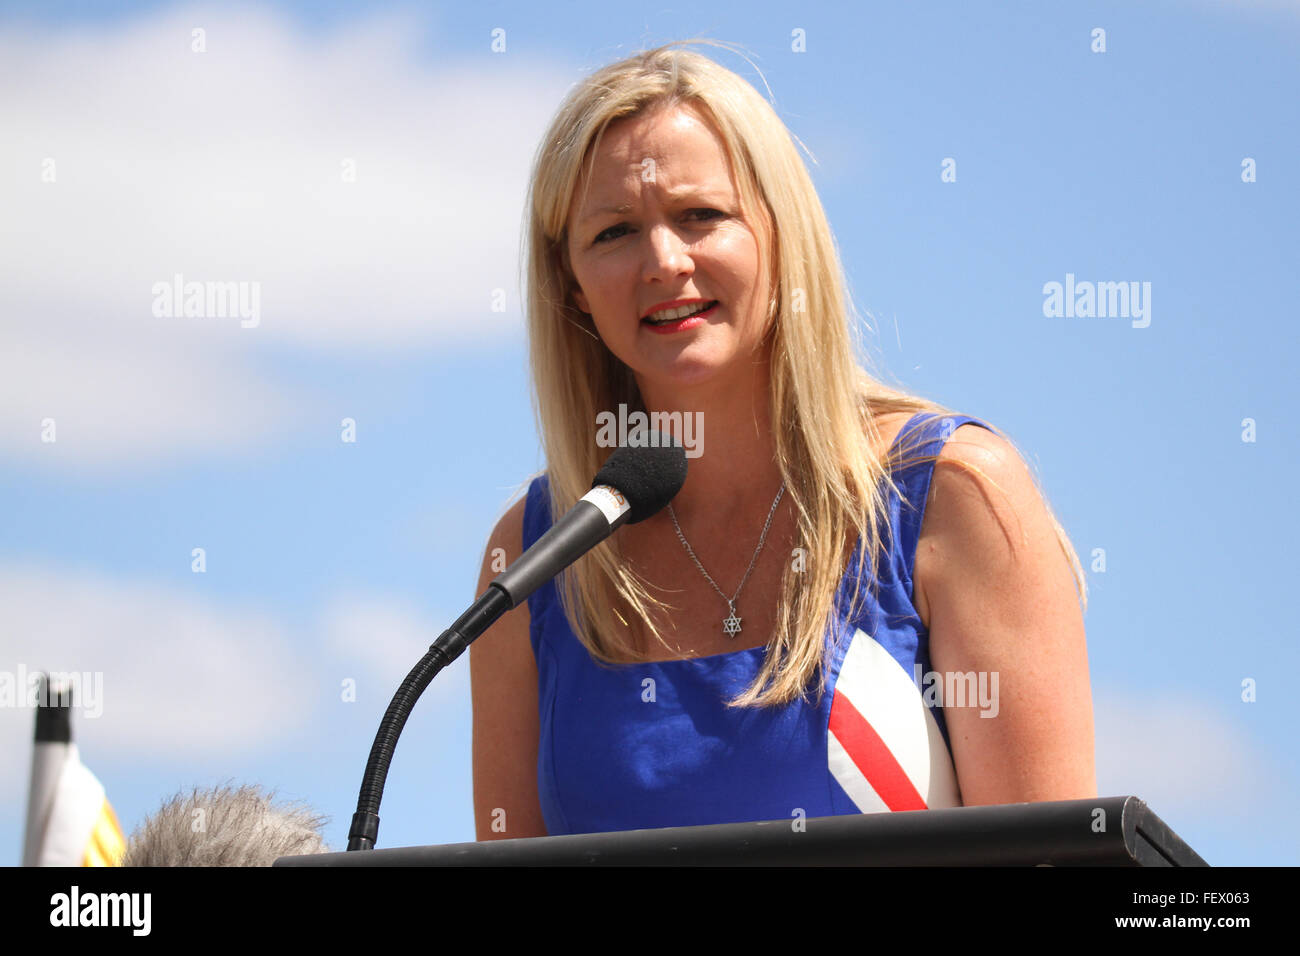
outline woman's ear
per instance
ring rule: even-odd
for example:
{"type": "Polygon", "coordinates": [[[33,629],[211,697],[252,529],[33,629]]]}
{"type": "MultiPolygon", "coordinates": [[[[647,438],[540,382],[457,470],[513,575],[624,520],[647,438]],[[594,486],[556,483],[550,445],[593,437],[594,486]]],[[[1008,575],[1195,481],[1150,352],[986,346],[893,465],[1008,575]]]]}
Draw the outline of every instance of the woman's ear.
{"type": "Polygon", "coordinates": [[[580,311],[590,314],[589,304],[578,283],[571,267],[567,243],[568,236],[567,231],[561,237],[560,242],[561,262],[566,281],[572,284],[572,297],[580,311]]]}
{"type": "Polygon", "coordinates": [[[579,309],[585,313],[590,314],[590,309],[589,304],[584,294],[575,282],[574,286],[573,297],[579,309]]]}

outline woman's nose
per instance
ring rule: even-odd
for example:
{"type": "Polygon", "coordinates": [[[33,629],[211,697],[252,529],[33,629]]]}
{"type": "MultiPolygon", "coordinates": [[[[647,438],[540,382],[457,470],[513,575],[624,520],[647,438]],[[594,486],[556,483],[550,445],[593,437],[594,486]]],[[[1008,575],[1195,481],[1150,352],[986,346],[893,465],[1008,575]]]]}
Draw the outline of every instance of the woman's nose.
{"type": "Polygon", "coordinates": [[[668,225],[661,224],[649,227],[644,277],[650,279],[668,280],[683,275],[690,275],[693,271],[693,263],[687,245],[677,233],[668,225]]]}

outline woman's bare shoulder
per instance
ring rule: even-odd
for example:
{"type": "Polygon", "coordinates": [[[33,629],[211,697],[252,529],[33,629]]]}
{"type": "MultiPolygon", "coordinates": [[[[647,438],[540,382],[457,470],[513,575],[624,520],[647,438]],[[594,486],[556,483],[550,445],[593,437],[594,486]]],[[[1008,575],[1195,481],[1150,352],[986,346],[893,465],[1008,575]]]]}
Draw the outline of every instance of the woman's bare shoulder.
{"type": "Polygon", "coordinates": [[[918,545],[914,575],[923,622],[928,623],[930,585],[937,586],[946,579],[969,577],[972,567],[1002,569],[1004,574],[1026,561],[1056,563],[1059,547],[1047,504],[1026,461],[1008,440],[976,424],[965,424],[956,429],[944,445],[935,466],[918,545]]]}
{"type": "MultiPolygon", "coordinates": [[[[524,602],[499,618],[469,647],[472,718],[472,752],[473,798],[477,840],[547,835],[536,788],[539,733],[538,702],[538,673],[530,639],[530,621],[528,603],[524,602]],[[504,809],[509,812],[510,832],[499,832],[494,825],[504,809]]],[[[487,543],[477,593],[482,594],[496,576],[521,554],[526,496],[513,503],[495,525],[487,543]]]]}
{"type": "Polygon", "coordinates": [[[900,431],[915,413],[907,411],[876,414],[873,419],[875,427],[880,436],[878,450],[879,454],[883,456],[889,450],[900,431]]]}
{"type": "Polygon", "coordinates": [[[527,497],[525,494],[512,504],[494,526],[489,539],[489,550],[497,546],[505,552],[506,560],[511,561],[518,557],[522,552],[523,529],[527,497]]]}

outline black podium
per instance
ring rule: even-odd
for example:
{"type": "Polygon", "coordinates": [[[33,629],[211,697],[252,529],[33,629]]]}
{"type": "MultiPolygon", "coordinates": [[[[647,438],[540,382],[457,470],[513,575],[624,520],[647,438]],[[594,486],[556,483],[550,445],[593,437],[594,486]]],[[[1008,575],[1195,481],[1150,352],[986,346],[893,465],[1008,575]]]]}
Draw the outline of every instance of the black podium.
{"type": "Polygon", "coordinates": [[[1135,795],[1105,798],[838,816],[513,839],[284,857],[275,861],[275,867],[402,866],[981,866],[1209,866],[1135,795]]]}

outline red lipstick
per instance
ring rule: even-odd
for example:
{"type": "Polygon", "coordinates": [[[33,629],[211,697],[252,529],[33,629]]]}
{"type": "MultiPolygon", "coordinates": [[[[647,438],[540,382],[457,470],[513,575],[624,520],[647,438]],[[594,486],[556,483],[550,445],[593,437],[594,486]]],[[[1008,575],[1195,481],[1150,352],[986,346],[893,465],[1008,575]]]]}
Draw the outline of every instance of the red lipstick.
{"type": "Polygon", "coordinates": [[[652,314],[662,309],[685,305],[701,304],[711,302],[710,306],[702,312],[665,322],[652,322],[647,319],[643,319],[641,324],[650,331],[657,334],[671,334],[691,329],[703,325],[721,304],[714,300],[680,300],[675,303],[658,306],[651,310],[652,314]]]}

